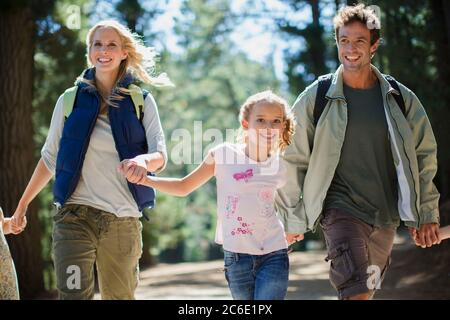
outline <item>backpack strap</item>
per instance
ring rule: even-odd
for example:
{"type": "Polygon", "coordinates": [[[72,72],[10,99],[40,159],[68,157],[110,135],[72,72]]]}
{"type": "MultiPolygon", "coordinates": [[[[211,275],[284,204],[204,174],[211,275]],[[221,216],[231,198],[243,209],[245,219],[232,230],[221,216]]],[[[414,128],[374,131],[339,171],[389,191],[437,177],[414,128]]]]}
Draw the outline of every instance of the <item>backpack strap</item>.
{"type": "Polygon", "coordinates": [[[132,84],[130,84],[128,88],[130,91],[131,98],[133,102],[135,109],[136,115],[141,123],[142,123],[144,112],[143,114],[144,100],[144,95],[142,90],[139,86],[132,84]]]}
{"type": "Polygon", "coordinates": [[[400,89],[397,82],[392,76],[388,75],[384,75],[385,78],[395,90],[399,93],[398,95],[394,93],[393,96],[398,106],[401,110],[404,116],[406,116],[406,109],[404,100],[400,89]]]}
{"type": "Polygon", "coordinates": [[[64,119],[66,120],[70,114],[72,112],[77,92],[78,88],[78,86],[73,86],[73,87],[66,89],[63,95],[63,105],[64,119]]]}
{"type": "MultiPolygon", "coordinates": [[[[133,84],[130,84],[128,88],[130,91],[131,98],[133,102],[135,109],[136,115],[138,119],[141,123],[142,124],[143,117],[144,115],[143,111],[144,101],[144,93],[142,89],[138,86],[133,84]]],[[[146,221],[149,222],[150,220],[145,211],[142,211],[143,216],[146,221]]]]}
{"type": "MultiPolygon", "coordinates": [[[[136,114],[140,122],[142,122],[143,116],[144,94],[141,88],[137,85],[131,84],[128,88],[130,91],[130,95],[134,105],[136,114]]],[[[72,111],[74,106],[75,101],[78,88],[78,85],[73,87],[69,88],[64,92],[63,97],[63,101],[64,119],[66,120],[72,111]]]]}
{"type": "MultiPolygon", "coordinates": [[[[329,74],[318,77],[318,86],[313,115],[314,115],[314,126],[316,126],[325,107],[327,103],[326,94],[331,84],[332,78],[332,74],[329,74]]],[[[390,84],[399,94],[392,94],[398,106],[401,110],[406,117],[406,109],[403,97],[398,84],[396,80],[392,76],[388,75],[384,75],[385,78],[390,84]]]]}
{"type": "Polygon", "coordinates": [[[333,74],[329,74],[320,76],[318,79],[318,87],[315,102],[313,115],[314,119],[313,125],[316,126],[319,120],[328,101],[327,97],[326,99],[326,94],[328,90],[331,85],[333,74]]]}

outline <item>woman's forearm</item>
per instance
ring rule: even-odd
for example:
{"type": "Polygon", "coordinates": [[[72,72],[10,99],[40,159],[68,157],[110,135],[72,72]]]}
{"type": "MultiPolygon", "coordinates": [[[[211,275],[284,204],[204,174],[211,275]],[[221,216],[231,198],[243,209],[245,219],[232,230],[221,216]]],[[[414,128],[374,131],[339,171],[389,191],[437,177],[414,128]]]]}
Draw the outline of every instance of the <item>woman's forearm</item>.
{"type": "Polygon", "coordinates": [[[26,208],[29,204],[49,182],[53,175],[47,168],[44,163],[43,159],[41,158],[38,163],[28,184],[19,202],[18,207],[26,208]]]}

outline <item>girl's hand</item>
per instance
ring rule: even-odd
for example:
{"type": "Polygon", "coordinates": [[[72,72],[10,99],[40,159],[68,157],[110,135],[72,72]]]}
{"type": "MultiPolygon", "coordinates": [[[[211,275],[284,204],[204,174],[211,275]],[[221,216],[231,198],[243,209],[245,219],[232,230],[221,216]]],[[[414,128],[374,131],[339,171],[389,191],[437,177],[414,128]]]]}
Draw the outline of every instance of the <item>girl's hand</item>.
{"type": "Polygon", "coordinates": [[[123,160],[120,164],[118,169],[125,177],[129,182],[137,184],[143,184],[147,177],[147,167],[145,161],[140,161],[140,159],[136,160],[137,156],[136,158],[123,160]]]}
{"type": "Polygon", "coordinates": [[[288,245],[290,245],[296,242],[300,241],[304,239],[304,234],[298,233],[286,233],[286,239],[288,243],[288,245]]]}

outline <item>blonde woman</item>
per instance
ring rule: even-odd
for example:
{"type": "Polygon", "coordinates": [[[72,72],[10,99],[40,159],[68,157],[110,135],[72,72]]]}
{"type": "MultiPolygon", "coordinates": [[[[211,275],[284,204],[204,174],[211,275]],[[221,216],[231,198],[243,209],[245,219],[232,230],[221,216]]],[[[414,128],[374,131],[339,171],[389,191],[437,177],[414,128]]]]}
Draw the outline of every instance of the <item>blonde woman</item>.
{"type": "MultiPolygon", "coordinates": [[[[132,174],[136,164],[131,161],[122,161],[120,169],[129,181],[157,189],[163,192],[178,196],[186,196],[215,176],[217,183],[217,210],[216,243],[223,245],[225,274],[233,298],[239,300],[281,300],[285,298],[288,284],[289,264],[287,249],[288,245],[283,226],[278,218],[274,205],[275,190],[284,185],[287,179],[284,168],[279,161],[279,154],[291,143],[295,125],[292,114],[285,100],[270,91],[264,91],[249,97],[241,107],[240,122],[243,135],[242,143],[224,143],[217,146],[210,151],[204,161],[190,174],[182,179],[146,177],[138,179],[132,174]]],[[[302,239],[303,235],[299,234],[297,238],[302,239]]]]}
{"type": "Polygon", "coordinates": [[[76,81],[76,87],[67,90],[58,100],[52,118],[48,136],[41,152],[41,157],[13,217],[13,233],[24,226],[27,206],[55,174],[53,193],[57,211],[54,217],[53,249],[58,291],[61,299],[92,299],[94,295],[94,264],[97,269],[100,292],[103,299],[133,299],[138,282],[138,263],[142,247],[140,215],[144,208],[154,206],[154,189],[128,182],[116,169],[121,160],[132,159],[136,165],[130,176],[135,177],[146,176],[148,172],[154,173],[162,170],[166,162],[166,148],[156,104],[151,94],[132,84],[137,81],[155,85],[171,85],[164,73],[155,79],[149,73],[154,64],[154,50],[145,47],[127,28],[115,21],[102,21],[91,28],[87,36],[87,61],[89,66],[76,81]],[[134,97],[141,93],[143,105],[137,106],[134,97]]]}

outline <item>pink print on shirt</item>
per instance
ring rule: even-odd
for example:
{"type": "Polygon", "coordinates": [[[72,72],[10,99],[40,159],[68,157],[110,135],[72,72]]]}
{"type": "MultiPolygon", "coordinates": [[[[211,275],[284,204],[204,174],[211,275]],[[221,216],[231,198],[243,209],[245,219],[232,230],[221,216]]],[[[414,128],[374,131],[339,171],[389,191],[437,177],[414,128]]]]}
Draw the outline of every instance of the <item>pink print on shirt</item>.
{"type": "Polygon", "coordinates": [[[239,200],[239,196],[231,195],[232,196],[227,196],[227,201],[225,206],[225,210],[226,218],[228,218],[228,219],[234,215],[236,211],[239,200]]]}
{"type": "Polygon", "coordinates": [[[242,217],[237,217],[237,221],[239,222],[240,226],[232,230],[231,233],[232,236],[242,235],[246,235],[247,234],[251,235],[253,234],[253,230],[251,229],[249,224],[243,221],[242,217]]]}
{"type": "Polygon", "coordinates": [[[253,177],[253,169],[249,169],[244,172],[237,173],[233,174],[233,178],[237,181],[239,181],[243,179],[246,182],[248,182],[249,178],[253,177]]]}
{"type": "Polygon", "coordinates": [[[268,217],[274,214],[274,191],[270,188],[262,188],[258,193],[258,199],[260,203],[262,208],[261,210],[261,214],[267,217],[268,217]]]}

